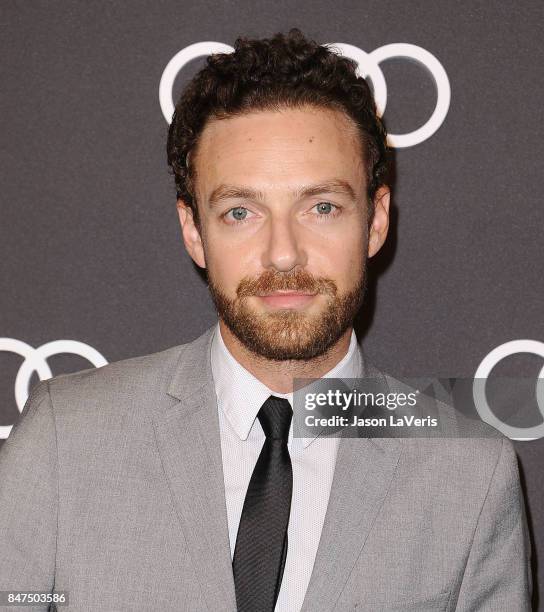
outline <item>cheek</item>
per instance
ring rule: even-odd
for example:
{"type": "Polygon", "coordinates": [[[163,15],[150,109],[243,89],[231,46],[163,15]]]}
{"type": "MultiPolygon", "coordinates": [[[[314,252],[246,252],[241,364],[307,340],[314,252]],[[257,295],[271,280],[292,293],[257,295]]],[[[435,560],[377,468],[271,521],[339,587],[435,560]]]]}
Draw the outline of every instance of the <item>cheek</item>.
{"type": "Polygon", "coordinates": [[[351,233],[345,234],[340,238],[331,239],[314,244],[309,254],[309,264],[313,263],[312,267],[320,270],[321,275],[330,277],[338,280],[339,284],[350,284],[352,280],[359,277],[361,272],[363,261],[365,245],[364,232],[351,233]]]}
{"type": "Polygon", "coordinates": [[[257,269],[256,262],[257,254],[246,244],[234,245],[231,243],[228,245],[221,245],[211,239],[206,247],[206,257],[208,272],[215,283],[219,284],[229,293],[233,293],[241,280],[247,276],[255,276],[263,271],[257,269]]]}

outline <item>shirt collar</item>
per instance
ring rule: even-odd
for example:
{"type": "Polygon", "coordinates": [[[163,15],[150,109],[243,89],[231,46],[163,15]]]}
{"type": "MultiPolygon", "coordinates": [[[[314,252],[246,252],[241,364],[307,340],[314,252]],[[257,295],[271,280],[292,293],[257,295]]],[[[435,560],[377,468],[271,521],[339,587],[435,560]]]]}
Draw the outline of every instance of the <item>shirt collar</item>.
{"type": "MultiPolygon", "coordinates": [[[[211,367],[219,407],[240,439],[246,440],[261,407],[270,395],[288,399],[293,407],[293,393],[280,393],[273,391],[248,371],[235,359],[226,346],[220,332],[219,321],[215,327],[211,350],[211,367]]],[[[321,378],[357,378],[363,375],[364,358],[358,346],[356,335],[352,329],[349,348],[342,360],[328,372],[321,378]]],[[[309,437],[301,438],[304,449],[320,434],[318,430],[309,437]]],[[[302,419],[304,415],[294,415],[294,419],[302,419]]]]}

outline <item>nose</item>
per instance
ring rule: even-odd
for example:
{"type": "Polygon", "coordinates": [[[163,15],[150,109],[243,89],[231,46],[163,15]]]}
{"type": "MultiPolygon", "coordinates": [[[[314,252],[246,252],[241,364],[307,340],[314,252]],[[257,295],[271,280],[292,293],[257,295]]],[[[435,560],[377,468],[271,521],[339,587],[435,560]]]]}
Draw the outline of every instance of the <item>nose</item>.
{"type": "Polygon", "coordinates": [[[286,273],[297,266],[305,266],[307,262],[307,256],[302,244],[301,236],[296,227],[295,221],[286,214],[280,217],[270,218],[265,239],[265,247],[262,254],[262,264],[264,268],[274,268],[278,271],[286,273]]]}

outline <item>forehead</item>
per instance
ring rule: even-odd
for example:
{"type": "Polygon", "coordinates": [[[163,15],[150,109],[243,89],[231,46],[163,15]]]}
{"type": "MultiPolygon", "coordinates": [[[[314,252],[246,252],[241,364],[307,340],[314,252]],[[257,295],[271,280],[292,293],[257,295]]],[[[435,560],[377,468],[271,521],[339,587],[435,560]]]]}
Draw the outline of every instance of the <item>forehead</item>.
{"type": "Polygon", "coordinates": [[[356,125],[346,114],[336,110],[311,107],[274,111],[255,111],[244,115],[209,121],[199,139],[196,157],[197,190],[205,197],[218,185],[225,182],[267,189],[298,186],[302,183],[313,182],[332,177],[342,178],[358,187],[364,180],[361,140],[356,125]]]}

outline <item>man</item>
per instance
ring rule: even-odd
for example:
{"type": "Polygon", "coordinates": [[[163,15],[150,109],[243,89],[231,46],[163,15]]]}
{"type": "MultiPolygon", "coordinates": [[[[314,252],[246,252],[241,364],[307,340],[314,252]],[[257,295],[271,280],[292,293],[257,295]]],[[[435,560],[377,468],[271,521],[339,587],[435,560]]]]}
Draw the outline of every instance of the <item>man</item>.
{"type": "Polygon", "coordinates": [[[352,322],[363,300],[367,258],[376,254],[386,240],[390,196],[386,181],[385,133],[366,82],[356,76],[354,63],[311,41],[295,30],[263,40],[238,39],[234,53],[211,56],[180,97],[169,133],[168,160],[174,171],[184,245],[195,263],[205,271],[220,321],[193,342],[157,353],[43,381],[35,387],[0,456],[0,590],[68,591],[70,610],[299,611],[435,611],[529,610],[530,580],[527,528],[512,442],[501,436],[440,440],[293,435],[293,382],[295,378],[358,378],[376,373],[357,344],[352,322]]]}

